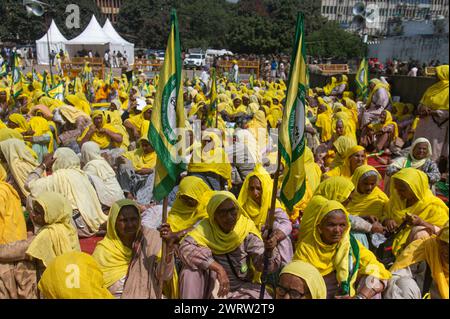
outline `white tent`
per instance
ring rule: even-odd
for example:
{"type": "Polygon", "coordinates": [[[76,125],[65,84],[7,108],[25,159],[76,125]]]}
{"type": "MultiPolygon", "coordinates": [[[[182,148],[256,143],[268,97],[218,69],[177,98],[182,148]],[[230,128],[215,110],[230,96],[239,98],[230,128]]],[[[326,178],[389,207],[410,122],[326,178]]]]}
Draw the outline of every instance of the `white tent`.
{"type": "Polygon", "coordinates": [[[67,48],[70,56],[72,57],[76,55],[77,51],[84,49],[88,51],[91,50],[95,54],[97,51],[102,58],[107,49],[109,49],[110,43],[114,42],[103,30],[94,15],[93,15],[88,25],[83,32],[72,40],[68,41],[67,48]]]}
{"type": "Polygon", "coordinates": [[[48,65],[49,63],[48,42],[50,45],[50,51],[54,50],[57,54],[61,49],[64,51],[66,50],[66,45],[69,41],[63,36],[53,20],[52,21],[50,27],[46,34],[41,38],[36,41],[37,57],[38,64],[43,64],[48,65]]]}
{"type": "Polygon", "coordinates": [[[110,52],[116,51],[116,54],[119,50],[124,55],[126,51],[126,56],[128,61],[130,65],[134,64],[134,44],[127,41],[120,36],[114,28],[109,19],[107,19],[103,27],[103,31],[114,41],[110,45],[110,52]]]}

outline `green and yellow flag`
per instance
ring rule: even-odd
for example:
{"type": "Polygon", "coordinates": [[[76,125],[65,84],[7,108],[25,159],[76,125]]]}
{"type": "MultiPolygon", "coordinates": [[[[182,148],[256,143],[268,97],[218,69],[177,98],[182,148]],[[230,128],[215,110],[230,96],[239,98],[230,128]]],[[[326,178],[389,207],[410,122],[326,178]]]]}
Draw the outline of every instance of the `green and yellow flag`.
{"type": "Polygon", "coordinates": [[[356,83],[357,87],[357,95],[358,99],[362,100],[366,98],[367,98],[368,94],[369,80],[369,73],[368,62],[365,57],[361,62],[355,78],[356,83]]]}
{"type": "Polygon", "coordinates": [[[283,117],[279,133],[279,150],[285,162],[284,178],[282,185],[280,198],[285,205],[289,210],[293,210],[294,205],[300,201],[304,195],[306,186],[305,181],[304,155],[305,147],[305,138],[304,134],[305,122],[305,101],[308,83],[307,80],[306,50],[304,44],[304,15],[299,13],[297,19],[295,42],[291,60],[291,66],[289,82],[285,107],[283,113],[283,117]]]}
{"type": "Polygon", "coordinates": [[[47,91],[47,94],[50,98],[59,100],[64,101],[64,92],[65,88],[64,83],[60,83],[47,91]]]}
{"type": "Polygon", "coordinates": [[[207,126],[209,127],[213,127],[217,128],[218,127],[217,118],[217,88],[216,77],[216,73],[215,69],[212,69],[212,78],[210,94],[209,99],[210,97],[209,113],[208,111],[207,126]]]}
{"type": "Polygon", "coordinates": [[[16,98],[21,94],[23,90],[23,86],[22,79],[23,78],[22,74],[20,70],[20,60],[16,53],[14,53],[14,56],[12,68],[12,83],[13,97],[16,98]]]}
{"type": "Polygon", "coordinates": [[[176,130],[184,128],[186,118],[184,109],[182,79],[182,65],[180,43],[176,11],[172,9],[171,18],[171,29],[166,50],[165,59],[160,72],[159,82],[153,107],[150,127],[148,136],[157,154],[157,160],[155,172],[155,178],[153,194],[155,199],[159,201],[168,195],[176,184],[180,173],[186,169],[186,165],[178,153],[177,145],[178,141],[178,135],[176,130]]]}
{"type": "Polygon", "coordinates": [[[7,76],[8,72],[7,71],[7,62],[5,61],[2,65],[1,67],[0,76],[7,76]]]}

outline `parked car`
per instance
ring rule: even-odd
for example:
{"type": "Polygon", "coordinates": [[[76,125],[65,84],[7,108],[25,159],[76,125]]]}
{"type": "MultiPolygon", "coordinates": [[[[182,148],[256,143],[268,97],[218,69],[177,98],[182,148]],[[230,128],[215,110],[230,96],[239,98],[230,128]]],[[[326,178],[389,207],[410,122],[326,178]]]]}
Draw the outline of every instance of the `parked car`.
{"type": "Polygon", "coordinates": [[[200,68],[204,66],[205,66],[205,56],[204,54],[194,53],[196,54],[191,54],[187,55],[184,61],[184,64],[185,68],[200,68]]]}

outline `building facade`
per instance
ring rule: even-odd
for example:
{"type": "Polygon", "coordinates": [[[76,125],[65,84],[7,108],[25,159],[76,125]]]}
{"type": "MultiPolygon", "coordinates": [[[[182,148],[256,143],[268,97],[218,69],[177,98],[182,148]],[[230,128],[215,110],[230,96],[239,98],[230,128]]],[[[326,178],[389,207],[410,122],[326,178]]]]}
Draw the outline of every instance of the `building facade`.
{"type": "Polygon", "coordinates": [[[119,11],[119,10],[123,2],[123,0],[96,0],[97,5],[104,16],[110,20],[112,24],[116,24],[119,11]]]}
{"type": "Polygon", "coordinates": [[[366,30],[369,35],[387,35],[391,23],[398,23],[405,20],[427,20],[448,19],[449,15],[449,0],[406,0],[408,1],[395,0],[322,0],[321,5],[321,9],[322,15],[333,21],[337,21],[344,28],[351,30],[356,29],[352,22],[354,17],[353,12],[353,8],[356,4],[361,2],[365,4],[366,8],[373,9],[374,22],[366,23],[366,30]]]}

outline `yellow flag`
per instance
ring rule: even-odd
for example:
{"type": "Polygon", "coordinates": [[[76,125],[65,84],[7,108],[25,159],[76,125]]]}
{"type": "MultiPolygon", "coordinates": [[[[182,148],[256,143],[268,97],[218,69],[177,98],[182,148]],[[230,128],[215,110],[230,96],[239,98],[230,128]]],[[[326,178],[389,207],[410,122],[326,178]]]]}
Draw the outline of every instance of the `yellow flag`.
{"type": "Polygon", "coordinates": [[[302,13],[298,13],[294,48],[292,54],[290,76],[285,108],[283,112],[283,117],[279,133],[279,150],[286,163],[280,198],[288,209],[292,210],[295,204],[299,202],[303,197],[305,192],[305,175],[304,162],[305,140],[304,132],[305,124],[305,99],[308,85],[307,80],[307,68],[305,56],[304,35],[304,17],[302,13]]]}
{"type": "Polygon", "coordinates": [[[180,43],[176,11],[172,9],[171,18],[171,29],[166,50],[165,59],[160,72],[159,83],[153,107],[151,122],[148,136],[158,156],[156,165],[154,189],[153,193],[155,200],[160,200],[167,196],[176,184],[180,173],[185,170],[186,165],[178,153],[177,147],[178,139],[177,128],[182,130],[185,126],[185,114],[183,98],[182,75],[182,65],[180,43]]]}

